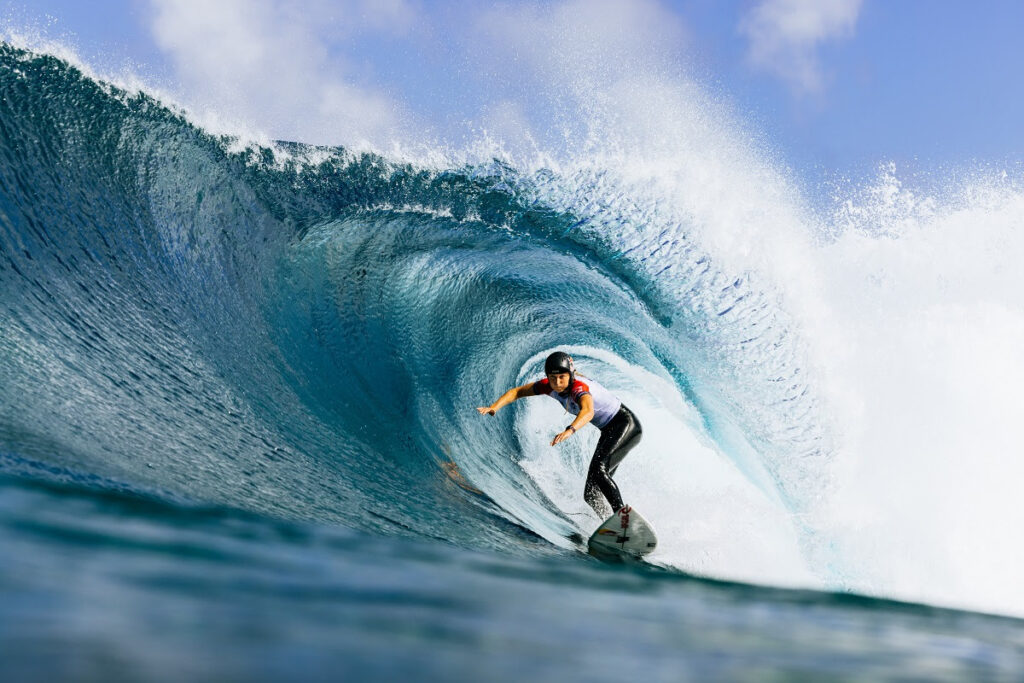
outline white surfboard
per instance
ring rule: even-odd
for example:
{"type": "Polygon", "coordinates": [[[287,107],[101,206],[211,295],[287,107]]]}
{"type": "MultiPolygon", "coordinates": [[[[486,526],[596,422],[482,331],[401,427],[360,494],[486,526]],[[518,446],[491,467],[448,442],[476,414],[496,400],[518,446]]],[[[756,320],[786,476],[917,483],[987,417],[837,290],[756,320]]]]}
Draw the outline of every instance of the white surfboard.
{"type": "Polygon", "coordinates": [[[625,556],[639,557],[650,553],[656,548],[657,539],[652,527],[637,511],[629,506],[625,506],[606,520],[591,536],[588,543],[588,548],[591,554],[604,557],[625,556]]]}

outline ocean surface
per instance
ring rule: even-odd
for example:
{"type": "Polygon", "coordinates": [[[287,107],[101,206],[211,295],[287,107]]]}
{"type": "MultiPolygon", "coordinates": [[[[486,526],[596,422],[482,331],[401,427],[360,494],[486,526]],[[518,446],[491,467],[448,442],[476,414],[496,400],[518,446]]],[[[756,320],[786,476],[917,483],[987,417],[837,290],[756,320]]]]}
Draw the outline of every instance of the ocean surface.
{"type": "MultiPolygon", "coordinates": [[[[985,214],[999,252],[946,249],[964,214],[899,201],[880,218],[849,202],[818,240],[759,243],[707,230],[708,216],[761,216],[744,186],[726,212],[664,199],[663,188],[600,163],[521,167],[501,158],[445,165],[287,142],[260,144],[212,133],[147,93],[122,90],[61,59],[2,44],[0,65],[0,667],[9,681],[96,680],[1021,680],[1024,670],[1024,601],[1018,578],[1020,512],[1000,461],[974,461],[983,477],[965,479],[943,454],[944,433],[918,433],[932,466],[889,427],[895,370],[876,359],[944,358],[968,347],[990,361],[983,341],[941,344],[942,334],[978,313],[973,308],[952,322],[929,302],[937,295],[956,307],[956,271],[935,285],[921,266],[948,253],[997,274],[1019,248],[1020,194],[1012,187],[973,197],[964,211],[985,214]],[[546,354],[570,350],[581,372],[611,388],[640,416],[646,435],[616,475],[625,496],[659,530],[660,546],[647,563],[607,564],[588,556],[579,543],[600,523],[582,500],[583,479],[598,433],[589,429],[555,449],[547,445],[567,419],[555,403],[538,397],[485,418],[476,412],[507,388],[539,377],[546,354]],[[935,239],[893,232],[910,218],[927,223],[935,239]],[[909,344],[899,332],[930,325],[937,333],[909,344]],[[879,311],[891,313],[892,326],[863,327],[879,311]],[[916,238],[934,248],[891,254],[916,238]],[[857,496],[863,489],[878,492],[880,508],[857,496]],[[850,410],[836,396],[861,397],[850,410]]],[[[1019,334],[1017,289],[992,287],[1011,299],[981,307],[985,321],[1019,334]]],[[[803,213],[786,210],[766,217],[768,225],[803,213]]]]}

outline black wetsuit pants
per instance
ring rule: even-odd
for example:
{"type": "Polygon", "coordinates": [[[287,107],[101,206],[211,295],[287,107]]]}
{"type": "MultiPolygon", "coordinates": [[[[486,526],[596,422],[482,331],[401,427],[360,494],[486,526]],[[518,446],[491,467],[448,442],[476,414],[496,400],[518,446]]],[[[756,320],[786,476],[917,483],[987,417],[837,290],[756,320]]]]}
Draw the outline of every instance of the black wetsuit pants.
{"type": "Polygon", "coordinates": [[[585,501],[603,518],[609,515],[599,494],[604,496],[612,506],[612,512],[616,512],[625,505],[617,486],[611,477],[623,459],[640,441],[642,434],[642,428],[635,415],[623,405],[613,418],[601,430],[601,434],[589,467],[584,494],[585,501]]]}

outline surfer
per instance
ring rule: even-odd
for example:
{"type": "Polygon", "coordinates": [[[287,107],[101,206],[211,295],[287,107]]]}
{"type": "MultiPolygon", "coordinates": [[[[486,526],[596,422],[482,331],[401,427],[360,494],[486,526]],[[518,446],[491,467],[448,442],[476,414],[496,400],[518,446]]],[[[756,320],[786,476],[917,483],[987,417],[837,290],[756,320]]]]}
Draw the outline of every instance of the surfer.
{"type": "Polygon", "coordinates": [[[609,514],[601,495],[606,499],[616,514],[624,505],[622,497],[612,476],[623,459],[639,443],[642,433],[641,426],[635,415],[608,390],[593,380],[577,376],[573,359],[565,352],[553,352],[545,361],[545,378],[508,390],[491,405],[476,408],[482,414],[493,415],[503,407],[521,398],[545,395],[557,400],[575,419],[551,441],[552,447],[569,438],[590,422],[600,430],[601,434],[589,467],[583,498],[603,520],[609,514]]]}

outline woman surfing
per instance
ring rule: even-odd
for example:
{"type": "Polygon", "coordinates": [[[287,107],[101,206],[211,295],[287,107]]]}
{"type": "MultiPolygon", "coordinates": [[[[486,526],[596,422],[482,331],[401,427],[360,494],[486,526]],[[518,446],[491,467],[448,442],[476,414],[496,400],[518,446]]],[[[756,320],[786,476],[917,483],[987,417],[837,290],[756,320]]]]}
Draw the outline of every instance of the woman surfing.
{"type": "Polygon", "coordinates": [[[610,504],[613,513],[617,513],[625,507],[620,491],[612,477],[625,456],[639,443],[643,430],[636,416],[610,391],[592,379],[577,377],[573,359],[565,352],[553,352],[545,361],[545,378],[510,389],[489,406],[476,408],[482,414],[493,415],[503,407],[519,399],[534,396],[549,396],[559,402],[575,419],[560,433],[553,438],[550,445],[554,446],[569,438],[586,425],[591,424],[600,430],[601,434],[590,464],[584,490],[584,498],[602,520],[609,516],[605,500],[610,504]]]}

